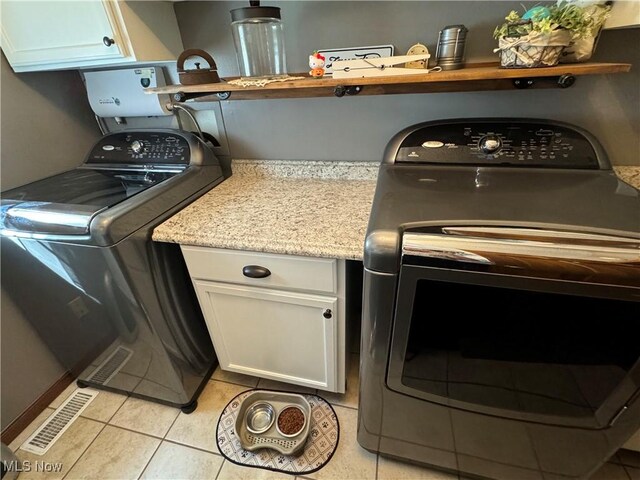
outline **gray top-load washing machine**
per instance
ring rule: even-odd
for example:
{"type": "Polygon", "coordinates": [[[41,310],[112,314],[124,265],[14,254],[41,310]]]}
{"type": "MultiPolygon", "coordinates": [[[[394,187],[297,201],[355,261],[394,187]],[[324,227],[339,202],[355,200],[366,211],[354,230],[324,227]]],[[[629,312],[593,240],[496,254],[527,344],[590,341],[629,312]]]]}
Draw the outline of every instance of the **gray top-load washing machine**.
{"type": "Polygon", "coordinates": [[[225,179],[218,160],[205,142],[193,134],[172,130],[139,130],[109,134],[98,141],[80,167],[3,193],[0,214],[2,261],[2,286],[64,367],[77,376],[80,385],[116,391],[181,407],[186,411],[193,409],[198,395],[217,363],[213,348],[178,245],[151,242],[153,228],[225,179]]]}
{"type": "Polygon", "coordinates": [[[467,119],[420,124],[402,131],[390,141],[382,163],[366,239],[358,442],[372,451],[465,474],[507,480],[589,478],[640,426],[640,195],[636,189],[617,178],[602,147],[591,134],[567,124],[527,119],[467,119]]]}

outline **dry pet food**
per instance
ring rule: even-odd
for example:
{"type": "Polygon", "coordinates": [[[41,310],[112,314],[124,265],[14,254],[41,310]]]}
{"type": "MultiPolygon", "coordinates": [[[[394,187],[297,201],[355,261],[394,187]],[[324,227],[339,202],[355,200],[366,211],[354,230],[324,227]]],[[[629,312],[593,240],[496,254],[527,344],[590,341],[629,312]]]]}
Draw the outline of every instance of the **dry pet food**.
{"type": "Polygon", "coordinates": [[[292,435],[301,431],[304,427],[305,419],[304,413],[297,407],[288,407],[281,411],[278,417],[278,427],[281,432],[286,435],[292,435]]]}

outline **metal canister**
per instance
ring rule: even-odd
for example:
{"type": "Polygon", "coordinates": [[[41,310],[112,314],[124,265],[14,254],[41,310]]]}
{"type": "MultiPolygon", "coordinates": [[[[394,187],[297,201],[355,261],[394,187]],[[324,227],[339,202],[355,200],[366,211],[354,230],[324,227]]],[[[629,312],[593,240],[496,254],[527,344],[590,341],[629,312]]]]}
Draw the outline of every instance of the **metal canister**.
{"type": "Polygon", "coordinates": [[[450,25],[442,29],[439,33],[436,54],[437,65],[444,70],[452,70],[462,68],[464,64],[464,54],[466,37],[468,30],[464,25],[450,25]]]}

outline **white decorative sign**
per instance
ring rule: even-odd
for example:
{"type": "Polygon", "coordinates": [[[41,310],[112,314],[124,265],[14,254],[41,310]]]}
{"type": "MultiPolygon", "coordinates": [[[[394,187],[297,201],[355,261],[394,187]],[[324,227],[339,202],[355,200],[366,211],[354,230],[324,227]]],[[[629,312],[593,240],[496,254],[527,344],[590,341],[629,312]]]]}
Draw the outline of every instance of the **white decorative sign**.
{"type": "Polygon", "coordinates": [[[394,50],[393,45],[383,45],[381,46],[353,47],[349,48],[326,49],[320,50],[317,51],[324,56],[326,60],[325,67],[325,75],[332,75],[332,63],[339,60],[352,60],[388,57],[393,56],[394,50]]]}

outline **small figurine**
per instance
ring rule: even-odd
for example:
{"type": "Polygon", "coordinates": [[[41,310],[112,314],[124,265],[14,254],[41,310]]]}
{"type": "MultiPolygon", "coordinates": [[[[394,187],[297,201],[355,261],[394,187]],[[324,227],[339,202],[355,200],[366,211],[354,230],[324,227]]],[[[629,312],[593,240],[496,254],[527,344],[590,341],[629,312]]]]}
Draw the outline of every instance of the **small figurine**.
{"type": "Polygon", "coordinates": [[[309,65],[311,69],[309,73],[310,76],[316,78],[323,78],[325,71],[323,67],[325,66],[325,57],[316,51],[309,57],[309,65]]]}

